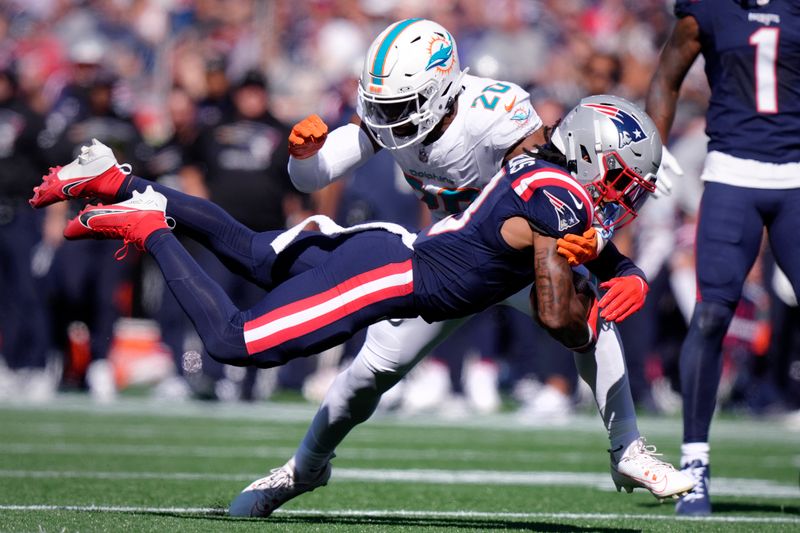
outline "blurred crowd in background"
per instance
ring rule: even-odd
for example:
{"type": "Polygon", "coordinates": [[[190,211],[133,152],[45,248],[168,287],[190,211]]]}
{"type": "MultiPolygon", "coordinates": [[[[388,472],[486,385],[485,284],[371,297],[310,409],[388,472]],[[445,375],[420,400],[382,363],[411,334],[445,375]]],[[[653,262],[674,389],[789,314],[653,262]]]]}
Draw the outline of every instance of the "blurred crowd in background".
{"type": "MultiPolygon", "coordinates": [[[[356,88],[367,46],[388,23],[410,16],[431,18],[448,28],[456,39],[461,63],[476,75],[514,82],[526,88],[545,123],[553,123],[586,94],[613,93],[641,103],[646,93],[657,55],[673,23],[670,3],[662,0],[283,0],[5,0],[0,6],[0,348],[0,399],[45,402],[59,390],[88,390],[97,401],[112,401],[119,390],[142,384],[152,386],[152,394],[171,399],[262,400],[280,390],[301,390],[311,401],[320,399],[342,361],[355,354],[363,335],[337,349],[268,372],[221,366],[206,356],[198,338],[149,259],[135,251],[116,261],[116,241],[62,243],[64,221],[81,206],[55,205],[39,213],[26,204],[32,189],[49,167],[70,162],[93,137],[113,147],[119,161],[131,164],[133,173],[216,201],[250,227],[263,230],[283,228],[314,212],[324,212],[346,225],[374,219],[395,221],[413,229],[426,221],[425,212],[387,153],[381,154],[342,182],[311,198],[295,192],[288,178],[286,141],[291,124],[311,113],[319,113],[332,129],[349,120],[355,108],[356,88]]],[[[614,239],[647,273],[652,288],[645,309],[621,325],[635,401],[642,410],[670,413],[681,409],[677,386],[677,358],[695,298],[693,256],[694,223],[702,186],[699,177],[705,153],[704,114],[709,90],[699,63],[687,78],[669,146],[685,171],[670,197],[649,201],[638,220],[614,239]]],[[[591,399],[578,384],[571,355],[511,308],[499,306],[477,316],[385,398],[383,408],[409,412],[436,410],[451,416],[491,412],[513,404],[523,422],[562,419],[591,399]]],[[[774,268],[767,248],[749,280],[726,342],[721,407],[759,414],[800,408],[800,312],[789,285],[774,268]]],[[[259,299],[260,291],[232,274],[208,252],[187,241],[194,255],[242,306],[259,299]]]]}

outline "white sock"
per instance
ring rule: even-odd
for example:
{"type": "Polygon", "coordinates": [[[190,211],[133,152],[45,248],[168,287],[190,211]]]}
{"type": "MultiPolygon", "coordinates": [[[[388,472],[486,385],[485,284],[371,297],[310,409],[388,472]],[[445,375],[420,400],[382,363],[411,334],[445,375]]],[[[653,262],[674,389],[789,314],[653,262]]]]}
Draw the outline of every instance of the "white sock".
{"type": "Polygon", "coordinates": [[[694,461],[698,460],[704,465],[708,465],[709,461],[710,445],[706,442],[694,442],[690,443],[684,443],[681,447],[681,465],[684,466],[694,461]]]}
{"type": "Polygon", "coordinates": [[[617,463],[629,445],[640,437],[621,344],[615,326],[600,319],[597,344],[592,352],[574,354],[576,366],[581,377],[592,389],[600,414],[609,436],[613,461],[617,463]]]}

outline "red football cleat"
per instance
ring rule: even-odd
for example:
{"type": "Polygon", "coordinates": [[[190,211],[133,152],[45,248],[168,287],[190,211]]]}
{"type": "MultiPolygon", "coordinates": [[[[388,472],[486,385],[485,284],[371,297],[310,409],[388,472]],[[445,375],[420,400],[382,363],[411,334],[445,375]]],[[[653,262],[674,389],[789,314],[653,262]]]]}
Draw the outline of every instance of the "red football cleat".
{"type": "Polygon", "coordinates": [[[70,220],[64,231],[64,237],[71,240],[88,238],[103,239],[123,239],[124,245],[116,254],[117,259],[123,259],[127,253],[127,245],[133,243],[139,250],[144,250],[144,243],[148,236],[158,229],[170,229],[171,225],[165,215],[167,200],[163,195],[154,191],[149,185],[143,194],[135,191],[131,199],[113,205],[91,205],[82,210],[74,219],[70,220]]]}
{"type": "Polygon", "coordinates": [[[105,201],[114,201],[116,193],[120,188],[126,175],[130,172],[130,165],[119,165],[111,149],[94,138],[91,145],[81,147],[81,153],[75,160],[63,167],[52,167],[47,175],[43,177],[42,184],[34,188],[34,195],[29,201],[31,206],[38,208],[72,198],[95,197],[105,201]]]}

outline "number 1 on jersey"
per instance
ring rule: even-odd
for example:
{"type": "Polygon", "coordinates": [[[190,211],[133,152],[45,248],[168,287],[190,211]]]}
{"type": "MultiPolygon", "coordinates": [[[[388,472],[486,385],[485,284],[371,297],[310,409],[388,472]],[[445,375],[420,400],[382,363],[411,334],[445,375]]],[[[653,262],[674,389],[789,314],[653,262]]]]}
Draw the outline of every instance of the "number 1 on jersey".
{"type": "Polygon", "coordinates": [[[749,44],[756,47],[755,60],[755,76],[756,108],[759,113],[778,113],[777,92],[777,78],[776,67],[779,37],[779,28],[762,27],[753,33],[749,39],[749,44]]]}

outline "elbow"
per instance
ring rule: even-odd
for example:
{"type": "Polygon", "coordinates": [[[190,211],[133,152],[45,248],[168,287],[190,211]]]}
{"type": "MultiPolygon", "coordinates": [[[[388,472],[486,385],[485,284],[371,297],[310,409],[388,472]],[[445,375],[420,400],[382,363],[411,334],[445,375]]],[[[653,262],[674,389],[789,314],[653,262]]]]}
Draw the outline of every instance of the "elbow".
{"type": "Polygon", "coordinates": [[[310,194],[319,190],[319,186],[315,183],[310,183],[299,178],[295,176],[290,175],[290,179],[294,187],[301,193],[310,194]]]}
{"type": "Polygon", "coordinates": [[[330,179],[329,172],[325,163],[319,154],[315,154],[310,157],[303,159],[297,159],[291,156],[288,164],[288,173],[293,186],[302,193],[310,194],[319,190],[325,186],[330,179]]]}
{"type": "Polygon", "coordinates": [[[557,334],[570,328],[572,321],[568,313],[561,309],[544,310],[540,309],[538,314],[539,322],[543,328],[552,334],[557,334]]]}

